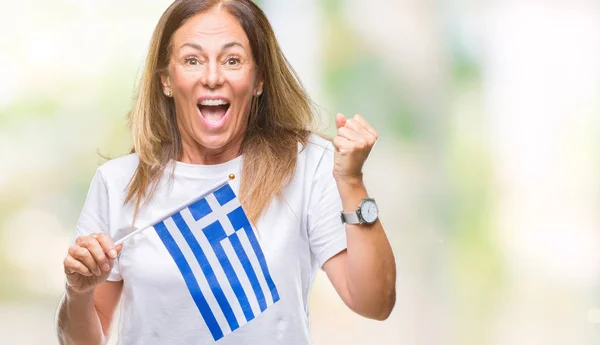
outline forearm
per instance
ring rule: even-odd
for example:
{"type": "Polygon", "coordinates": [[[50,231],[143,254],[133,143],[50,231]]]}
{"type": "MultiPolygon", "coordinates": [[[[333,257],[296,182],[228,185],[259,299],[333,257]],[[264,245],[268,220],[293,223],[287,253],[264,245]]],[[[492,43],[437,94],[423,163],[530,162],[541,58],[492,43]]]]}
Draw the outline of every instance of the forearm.
{"type": "Polygon", "coordinates": [[[82,294],[77,294],[67,290],[61,301],[58,309],[56,325],[58,338],[61,345],[77,345],[81,344],[90,345],[102,345],[106,343],[106,338],[103,332],[100,320],[94,304],[93,296],[93,292],[82,294]]]}
{"type": "MultiPolygon", "coordinates": [[[[364,224],[358,225],[346,224],[347,240],[347,255],[346,266],[347,288],[353,309],[357,312],[365,316],[377,319],[385,319],[390,313],[395,303],[395,290],[396,270],[393,252],[381,223],[378,219],[374,224],[368,225],[364,224]]],[[[369,197],[361,178],[357,180],[338,182],[338,187],[342,201],[344,212],[350,212],[355,211],[362,198],[369,197]]]]}

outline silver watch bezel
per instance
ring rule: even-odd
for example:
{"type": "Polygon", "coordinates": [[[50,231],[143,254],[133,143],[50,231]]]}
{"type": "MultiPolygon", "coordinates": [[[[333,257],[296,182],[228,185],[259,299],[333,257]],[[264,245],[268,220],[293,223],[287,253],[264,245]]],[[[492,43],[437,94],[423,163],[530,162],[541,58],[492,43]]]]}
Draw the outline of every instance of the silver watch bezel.
{"type": "Polygon", "coordinates": [[[372,224],[376,222],[378,218],[378,208],[377,204],[373,198],[363,198],[357,210],[357,213],[361,223],[366,224],[372,224]],[[371,221],[367,221],[363,216],[363,208],[364,210],[366,204],[370,202],[372,202],[375,207],[376,213],[374,219],[371,221]]]}
{"type": "Polygon", "coordinates": [[[378,207],[375,199],[371,198],[362,198],[360,203],[357,209],[353,212],[341,212],[341,219],[342,223],[350,224],[354,225],[359,224],[365,224],[370,225],[376,222],[378,218],[378,207]],[[365,219],[362,214],[362,211],[367,203],[371,202],[374,204],[376,211],[376,217],[370,222],[365,219]]]}

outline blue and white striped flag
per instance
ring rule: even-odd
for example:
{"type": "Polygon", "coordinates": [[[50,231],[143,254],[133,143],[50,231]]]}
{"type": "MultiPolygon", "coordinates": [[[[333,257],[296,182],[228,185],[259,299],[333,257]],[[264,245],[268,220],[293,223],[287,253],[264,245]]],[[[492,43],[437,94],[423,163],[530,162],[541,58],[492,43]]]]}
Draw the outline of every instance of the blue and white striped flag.
{"type": "Polygon", "coordinates": [[[229,183],[225,183],[177,213],[157,223],[153,227],[174,260],[200,313],[215,341],[220,339],[253,319],[279,300],[278,291],[270,275],[265,258],[252,226],[229,183]]]}

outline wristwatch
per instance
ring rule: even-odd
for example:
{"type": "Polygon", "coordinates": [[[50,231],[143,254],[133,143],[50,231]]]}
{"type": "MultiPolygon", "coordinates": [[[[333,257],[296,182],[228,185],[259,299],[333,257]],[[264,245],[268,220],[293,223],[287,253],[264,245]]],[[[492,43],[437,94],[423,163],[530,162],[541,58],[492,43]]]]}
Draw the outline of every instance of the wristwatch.
{"type": "Polygon", "coordinates": [[[378,216],[378,208],[376,203],[374,199],[370,198],[363,198],[356,211],[352,212],[341,212],[341,217],[342,223],[353,224],[373,224],[377,220],[378,216]]]}

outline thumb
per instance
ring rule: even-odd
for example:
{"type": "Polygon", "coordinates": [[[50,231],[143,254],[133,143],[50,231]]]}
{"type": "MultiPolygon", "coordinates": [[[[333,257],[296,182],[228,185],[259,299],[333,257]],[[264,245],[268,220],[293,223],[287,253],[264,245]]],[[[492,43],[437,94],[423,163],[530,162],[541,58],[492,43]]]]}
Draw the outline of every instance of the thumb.
{"type": "Polygon", "coordinates": [[[344,115],[340,113],[337,113],[336,116],[335,120],[336,122],[336,128],[338,129],[344,126],[346,122],[346,119],[344,115]]]}
{"type": "Polygon", "coordinates": [[[123,248],[123,244],[118,244],[114,249],[116,250],[117,254],[117,255],[114,259],[110,257],[109,258],[111,269],[112,267],[114,262],[119,256],[120,255],[123,248]]]}

